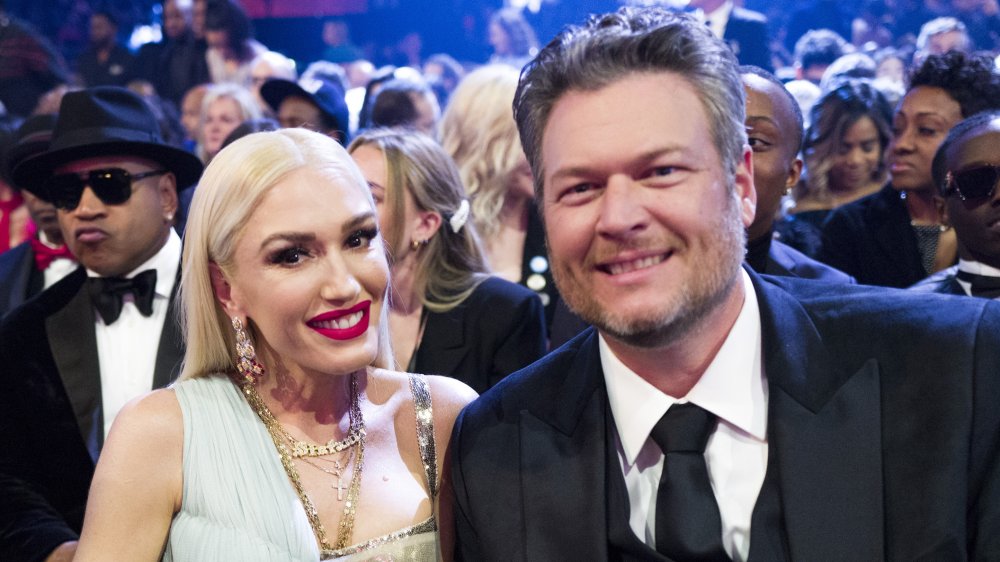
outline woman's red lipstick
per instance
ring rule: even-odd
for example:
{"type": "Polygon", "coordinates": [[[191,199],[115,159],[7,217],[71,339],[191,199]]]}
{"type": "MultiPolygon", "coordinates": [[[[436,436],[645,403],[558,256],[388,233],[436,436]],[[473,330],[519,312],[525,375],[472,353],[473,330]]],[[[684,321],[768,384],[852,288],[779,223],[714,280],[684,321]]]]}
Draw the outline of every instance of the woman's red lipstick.
{"type": "Polygon", "coordinates": [[[347,340],[355,338],[365,333],[368,330],[371,300],[365,300],[350,308],[331,311],[318,315],[307,322],[309,327],[324,336],[336,340],[347,340]]]}

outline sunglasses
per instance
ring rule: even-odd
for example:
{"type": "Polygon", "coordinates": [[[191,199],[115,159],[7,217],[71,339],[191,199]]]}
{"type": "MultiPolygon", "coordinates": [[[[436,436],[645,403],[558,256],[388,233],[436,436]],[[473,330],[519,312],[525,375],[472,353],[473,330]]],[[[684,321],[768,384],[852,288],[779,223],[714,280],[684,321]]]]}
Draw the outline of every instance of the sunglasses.
{"type": "Polygon", "coordinates": [[[985,165],[956,172],[948,171],[946,177],[947,195],[957,192],[962,201],[973,199],[991,198],[994,194],[1000,179],[1000,165],[985,165]]]}
{"type": "Polygon", "coordinates": [[[127,202],[132,193],[132,183],[150,177],[166,174],[169,170],[157,170],[133,174],[121,168],[94,169],[83,173],[71,173],[55,175],[49,178],[45,185],[51,203],[58,209],[69,211],[76,209],[80,202],[84,188],[90,186],[95,195],[104,203],[110,205],[119,205],[127,202]]]}

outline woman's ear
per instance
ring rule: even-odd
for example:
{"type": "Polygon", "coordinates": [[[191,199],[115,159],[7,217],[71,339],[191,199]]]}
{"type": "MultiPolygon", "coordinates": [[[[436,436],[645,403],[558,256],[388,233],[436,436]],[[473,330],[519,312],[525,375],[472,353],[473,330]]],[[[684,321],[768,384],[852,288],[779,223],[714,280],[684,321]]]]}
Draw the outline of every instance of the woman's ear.
{"type": "Polygon", "coordinates": [[[440,214],[434,211],[417,211],[417,225],[412,235],[413,239],[422,242],[430,240],[442,226],[442,218],[440,214]]]}
{"type": "Polygon", "coordinates": [[[239,305],[234,301],[233,288],[226,278],[220,266],[213,262],[210,262],[209,267],[212,286],[216,298],[230,317],[237,316],[243,318],[245,314],[239,305]]]}

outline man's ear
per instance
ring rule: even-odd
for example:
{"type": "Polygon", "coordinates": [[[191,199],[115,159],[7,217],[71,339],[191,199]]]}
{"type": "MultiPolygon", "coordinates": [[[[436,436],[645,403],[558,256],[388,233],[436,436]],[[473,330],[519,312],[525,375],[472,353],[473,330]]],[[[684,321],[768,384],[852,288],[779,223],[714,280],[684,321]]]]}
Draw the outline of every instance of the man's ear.
{"type": "Polygon", "coordinates": [[[742,157],[736,168],[734,181],[735,195],[738,199],[739,203],[740,214],[744,224],[744,228],[749,227],[753,222],[756,213],[757,195],[753,180],[753,168],[752,151],[748,145],[744,145],[742,157]]]}
{"type": "Polygon", "coordinates": [[[160,193],[161,204],[164,220],[169,223],[173,224],[179,205],[179,197],[177,192],[176,179],[171,171],[159,177],[159,182],[157,187],[160,193]]]}
{"type": "Polygon", "coordinates": [[[210,273],[210,277],[214,293],[216,298],[222,306],[228,316],[232,317],[236,316],[242,319],[245,317],[245,313],[239,305],[234,299],[233,288],[226,278],[220,266],[211,261],[209,265],[210,273]]]}

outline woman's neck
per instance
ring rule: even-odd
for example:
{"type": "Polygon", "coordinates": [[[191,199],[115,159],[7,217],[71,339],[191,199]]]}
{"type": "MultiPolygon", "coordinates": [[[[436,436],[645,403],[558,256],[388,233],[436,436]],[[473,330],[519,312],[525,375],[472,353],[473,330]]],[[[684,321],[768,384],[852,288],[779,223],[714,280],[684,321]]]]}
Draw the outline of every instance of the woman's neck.
{"type": "Polygon", "coordinates": [[[940,224],[940,215],[933,198],[933,193],[929,190],[907,190],[902,193],[905,198],[905,203],[912,223],[916,224],[935,225],[940,224]]]}

